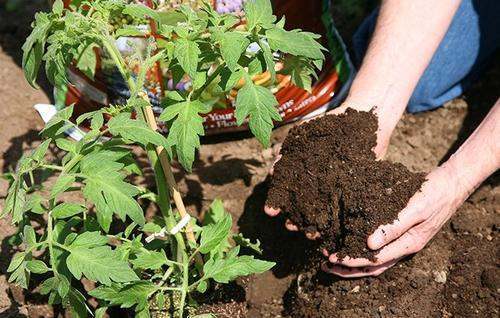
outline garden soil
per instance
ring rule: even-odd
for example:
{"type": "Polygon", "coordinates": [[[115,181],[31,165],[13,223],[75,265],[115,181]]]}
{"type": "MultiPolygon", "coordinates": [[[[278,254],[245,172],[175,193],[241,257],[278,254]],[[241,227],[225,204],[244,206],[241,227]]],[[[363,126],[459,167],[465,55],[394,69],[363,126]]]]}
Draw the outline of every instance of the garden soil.
{"type": "Polygon", "coordinates": [[[346,256],[355,258],[362,257],[375,260],[376,251],[369,250],[366,245],[367,237],[381,225],[392,223],[400,211],[405,208],[410,199],[420,188],[425,179],[425,173],[411,173],[403,164],[386,161],[377,161],[372,149],[376,144],[378,124],[377,118],[373,112],[359,112],[349,109],[340,116],[328,115],[298,126],[291,130],[284,142],[280,153],[282,157],[275,165],[267,205],[281,210],[295,225],[307,232],[320,234],[322,247],[336,253],[340,259],[346,256]]]}
{"type": "MultiPolygon", "coordinates": [[[[219,317],[400,317],[499,317],[499,279],[500,175],[496,174],[488,180],[474,193],[428,245],[424,250],[402,262],[378,277],[352,280],[342,280],[314,272],[322,260],[315,244],[305,239],[302,233],[292,233],[285,230],[283,217],[269,218],[262,212],[269,186],[268,172],[273,163],[275,155],[272,149],[263,150],[255,139],[242,135],[231,137],[218,137],[205,140],[196,161],[193,174],[186,175],[177,167],[176,176],[191,212],[200,216],[214,198],[223,198],[225,207],[233,216],[234,228],[254,240],[259,238],[264,251],[262,257],[279,263],[273,270],[240,282],[239,292],[214,299],[215,303],[209,304],[219,312],[219,317]],[[296,281],[300,274],[300,290],[296,281]],[[310,259],[318,260],[311,266],[310,259]]],[[[390,162],[400,162],[412,172],[429,171],[449,155],[479,123],[498,96],[500,89],[500,64],[496,64],[488,73],[465,97],[455,100],[439,110],[415,115],[406,115],[398,126],[391,142],[387,158],[390,162]]],[[[32,108],[33,104],[48,102],[51,94],[49,86],[42,82],[42,91],[33,90],[25,83],[20,66],[20,47],[27,34],[34,11],[45,7],[44,0],[25,1],[26,5],[13,14],[0,9],[0,172],[7,172],[20,158],[22,151],[35,147],[40,141],[37,133],[42,127],[42,122],[32,108]]],[[[0,220],[0,317],[65,317],[60,308],[47,306],[47,299],[35,292],[29,293],[7,282],[6,268],[14,252],[7,241],[14,231],[9,219],[0,220]]],[[[282,127],[273,133],[273,145],[280,145],[291,127],[282,127]]],[[[0,179],[0,209],[7,189],[7,183],[0,179]]],[[[146,174],[145,183],[152,183],[151,177],[146,174]]],[[[92,288],[84,280],[84,288],[92,288]]]]}

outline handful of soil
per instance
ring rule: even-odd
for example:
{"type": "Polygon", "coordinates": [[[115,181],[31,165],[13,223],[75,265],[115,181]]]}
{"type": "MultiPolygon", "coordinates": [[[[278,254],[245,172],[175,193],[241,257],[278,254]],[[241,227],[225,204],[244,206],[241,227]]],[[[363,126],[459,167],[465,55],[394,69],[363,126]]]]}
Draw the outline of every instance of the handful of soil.
{"type": "Polygon", "coordinates": [[[343,115],[328,115],[293,128],[285,140],[281,149],[282,159],[275,165],[273,178],[268,197],[267,205],[281,210],[293,223],[306,232],[320,232],[323,246],[331,252],[337,252],[340,258],[347,256],[354,257],[362,257],[374,260],[375,251],[368,250],[367,239],[380,225],[392,223],[411,198],[420,188],[425,179],[424,173],[412,173],[402,164],[385,161],[377,161],[372,149],[376,145],[377,117],[371,112],[359,112],[349,108],[343,115]]]}

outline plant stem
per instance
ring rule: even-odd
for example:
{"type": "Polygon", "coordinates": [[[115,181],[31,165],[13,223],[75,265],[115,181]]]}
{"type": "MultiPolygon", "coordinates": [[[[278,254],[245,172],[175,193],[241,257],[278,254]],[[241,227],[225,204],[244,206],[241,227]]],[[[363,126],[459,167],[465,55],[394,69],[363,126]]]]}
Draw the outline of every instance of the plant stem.
{"type": "Polygon", "coordinates": [[[212,73],[202,87],[200,88],[193,94],[192,99],[196,100],[199,99],[204,90],[209,86],[222,71],[225,63],[222,63],[222,64],[218,66],[216,70],[212,73]]]}
{"type": "Polygon", "coordinates": [[[183,272],[182,289],[181,293],[180,308],[180,313],[179,317],[182,318],[184,317],[184,310],[186,298],[187,294],[189,290],[189,262],[187,254],[184,251],[183,256],[184,261],[183,272]]]}

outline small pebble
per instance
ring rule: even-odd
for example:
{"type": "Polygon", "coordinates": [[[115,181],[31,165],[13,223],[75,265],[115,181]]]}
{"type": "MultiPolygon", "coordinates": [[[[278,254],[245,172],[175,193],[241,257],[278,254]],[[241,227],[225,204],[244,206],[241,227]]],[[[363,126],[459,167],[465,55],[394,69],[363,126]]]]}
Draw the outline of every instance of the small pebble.
{"type": "Polygon", "coordinates": [[[433,271],[434,280],[438,283],[445,284],[447,280],[447,273],[444,271],[433,271]]]}
{"type": "Polygon", "coordinates": [[[351,291],[352,293],[356,293],[360,291],[360,286],[358,285],[354,287],[351,291]]]}
{"type": "Polygon", "coordinates": [[[457,299],[458,297],[458,295],[454,293],[453,292],[452,297],[453,299],[457,299]]]}
{"type": "Polygon", "coordinates": [[[486,238],[488,241],[492,241],[493,239],[494,238],[490,235],[487,235],[486,238]]]}

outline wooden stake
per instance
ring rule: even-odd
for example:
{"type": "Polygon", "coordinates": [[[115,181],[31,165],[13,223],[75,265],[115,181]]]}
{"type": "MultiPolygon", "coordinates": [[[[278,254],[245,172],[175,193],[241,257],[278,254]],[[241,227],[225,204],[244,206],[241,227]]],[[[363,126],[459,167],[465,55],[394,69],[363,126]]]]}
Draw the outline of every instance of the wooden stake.
{"type": "MultiPolygon", "coordinates": [[[[173,200],[180,214],[181,218],[185,217],[188,213],[183,202],[182,197],[179,190],[172,171],[172,168],[168,159],[167,153],[163,146],[156,146],[156,151],[160,161],[170,193],[171,193],[173,200]]],[[[146,106],[144,110],[145,119],[148,124],[155,132],[158,128],[154,114],[151,106],[146,106]]],[[[191,223],[186,224],[186,235],[189,241],[196,243],[196,240],[192,228],[191,223]]],[[[138,94],[146,100],[149,101],[148,96],[142,92],[138,94]]]]}

